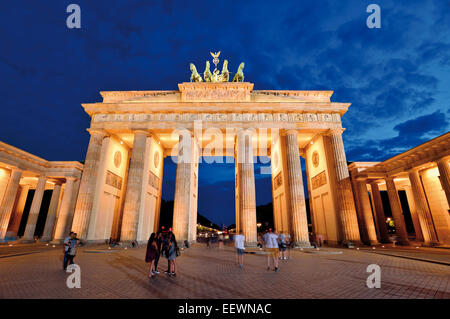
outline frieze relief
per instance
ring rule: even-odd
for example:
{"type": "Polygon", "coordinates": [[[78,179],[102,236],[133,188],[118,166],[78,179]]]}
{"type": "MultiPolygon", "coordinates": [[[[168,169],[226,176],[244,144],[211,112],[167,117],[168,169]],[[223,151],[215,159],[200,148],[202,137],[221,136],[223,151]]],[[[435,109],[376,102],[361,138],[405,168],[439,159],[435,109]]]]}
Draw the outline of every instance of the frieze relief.
{"type": "Polygon", "coordinates": [[[92,118],[94,123],[105,122],[137,122],[160,121],[183,122],[190,122],[200,120],[207,122],[224,122],[228,121],[233,122],[307,122],[321,122],[340,123],[340,115],[337,113],[320,113],[316,114],[312,113],[231,113],[148,113],[150,114],[142,113],[140,114],[95,114],[92,118]]]}

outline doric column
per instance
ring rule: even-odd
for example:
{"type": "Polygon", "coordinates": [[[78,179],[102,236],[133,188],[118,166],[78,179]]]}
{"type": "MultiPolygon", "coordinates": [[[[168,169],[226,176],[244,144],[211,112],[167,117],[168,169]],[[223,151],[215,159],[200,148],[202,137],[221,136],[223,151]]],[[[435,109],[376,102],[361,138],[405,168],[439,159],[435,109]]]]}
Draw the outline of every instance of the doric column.
{"type": "Polygon", "coordinates": [[[413,192],[411,186],[407,186],[406,188],[405,186],[405,191],[409,208],[414,227],[416,237],[415,240],[417,241],[421,241],[423,242],[424,240],[419,219],[418,214],[416,210],[416,207],[414,199],[413,192]]]}
{"type": "Polygon", "coordinates": [[[98,166],[100,161],[102,145],[105,134],[103,131],[89,130],[91,137],[87,152],[77,200],[73,222],[73,230],[77,233],[78,238],[85,239],[87,238],[87,233],[93,204],[98,173],[98,166]]]}
{"type": "Polygon", "coordinates": [[[341,224],[341,239],[343,242],[350,241],[356,243],[361,242],[360,237],[356,211],[351,185],[344,148],[342,137],[343,129],[338,130],[331,130],[328,136],[331,149],[335,180],[335,188],[337,193],[339,216],[339,220],[341,224]]]}
{"type": "Polygon", "coordinates": [[[137,239],[139,216],[142,198],[142,188],[148,181],[143,179],[144,173],[145,158],[148,132],[146,131],[135,131],[133,148],[131,155],[126,191],[121,232],[121,242],[130,242],[137,239]]]}
{"type": "Polygon", "coordinates": [[[47,179],[45,175],[38,177],[37,185],[29,213],[25,230],[24,235],[22,238],[22,242],[34,242],[34,236],[36,225],[41,207],[41,205],[45,189],[47,179]]]}
{"type": "Polygon", "coordinates": [[[70,231],[69,227],[71,223],[70,219],[72,216],[70,212],[70,207],[73,200],[74,186],[76,179],[72,177],[67,177],[61,202],[54,234],[53,239],[56,243],[68,236],[70,231]]]}
{"type": "Polygon", "coordinates": [[[447,201],[450,208],[450,170],[449,163],[450,157],[447,156],[437,161],[438,171],[439,169],[440,178],[442,185],[446,195],[447,201]]]}
{"type": "Polygon", "coordinates": [[[288,184],[288,204],[290,208],[290,219],[291,225],[290,230],[292,228],[295,245],[301,247],[310,246],[309,238],[307,217],[305,199],[299,150],[297,137],[298,133],[296,130],[290,130],[286,132],[286,141],[285,145],[286,149],[286,153],[288,184]]]}
{"type": "Polygon", "coordinates": [[[381,196],[378,185],[375,181],[370,184],[372,192],[375,213],[378,223],[377,223],[379,228],[380,240],[383,243],[389,243],[389,235],[387,229],[386,223],[386,219],[382,202],[381,196]]]}
{"type": "Polygon", "coordinates": [[[54,186],[50,203],[46,219],[46,221],[41,241],[50,241],[52,238],[56,216],[58,206],[61,192],[61,182],[56,182],[54,186]]]}
{"type": "Polygon", "coordinates": [[[179,137],[177,160],[176,178],[174,199],[173,220],[173,231],[178,242],[183,245],[185,241],[193,241],[194,237],[192,233],[194,231],[192,223],[196,223],[196,214],[197,214],[195,201],[197,200],[195,190],[197,182],[196,177],[194,173],[196,169],[196,164],[198,161],[198,154],[195,149],[197,147],[195,137],[189,134],[181,134],[179,137]]]}
{"type": "Polygon", "coordinates": [[[19,187],[19,193],[17,201],[15,206],[14,211],[10,219],[10,220],[7,233],[7,237],[16,238],[20,225],[28,194],[30,186],[28,185],[22,185],[20,186],[19,187]]]}
{"type": "Polygon", "coordinates": [[[255,195],[254,165],[253,160],[253,153],[252,140],[253,130],[238,130],[236,138],[236,160],[238,183],[239,212],[239,220],[240,224],[239,229],[242,230],[245,237],[245,244],[248,246],[256,246],[257,242],[256,202],[255,195]]]}
{"type": "Polygon", "coordinates": [[[423,188],[417,168],[414,168],[408,171],[413,196],[415,205],[415,211],[418,216],[422,234],[424,242],[424,245],[428,245],[437,243],[437,239],[431,217],[426,200],[425,195],[423,188]]]}
{"type": "Polygon", "coordinates": [[[12,212],[15,202],[21,176],[22,176],[22,170],[13,167],[11,173],[3,199],[1,203],[0,210],[0,241],[5,239],[12,212]]]}
{"type": "Polygon", "coordinates": [[[396,234],[398,236],[398,240],[399,244],[405,245],[409,245],[408,235],[406,229],[404,217],[402,210],[400,201],[393,177],[390,176],[385,179],[386,180],[386,184],[389,201],[391,209],[395,224],[396,234]]]}
{"type": "Polygon", "coordinates": [[[363,218],[365,227],[365,231],[367,235],[370,245],[374,245],[378,244],[374,222],[370,203],[368,195],[367,185],[365,180],[357,180],[356,183],[358,189],[357,190],[358,200],[360,204],[361,210],[361,217],[363,218]]]}

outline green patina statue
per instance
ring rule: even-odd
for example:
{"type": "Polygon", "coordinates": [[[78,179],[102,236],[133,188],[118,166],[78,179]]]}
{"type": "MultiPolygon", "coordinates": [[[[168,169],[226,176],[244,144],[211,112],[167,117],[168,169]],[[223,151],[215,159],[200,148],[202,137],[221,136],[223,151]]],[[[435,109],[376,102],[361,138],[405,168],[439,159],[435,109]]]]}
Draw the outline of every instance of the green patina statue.
{"type": "Polygon", "coordinates": [[[228,82],[229,80],[228,62],[227,60],[224,60],[223,65],[222,72],[220,76],[220,81],[223,82],[228,82]]]}
{"type": "Polygon", "coordinates": [[[232,82],[243,82],[244,80],[244,75],[243,70],[245,65],[243,61],[239,66],[239,67],[236,73],[233,78],[232,82]]]}
{"type": "Polygon", "coordinates": [[[204,73],[204,81],[207,82],[212,82],[212,78],[213,78],[212,74],[210,70],[210,62],[208,61],[206,61],[206,67],[204,73]]]}
{"type": "Polygon", "coordinates": [[[190,63],[191,76],[190,81],[193,82],[202,82],[203,80],[202,78],[197,71],[196,67],[195,66],[193,63],[190,63]]]}

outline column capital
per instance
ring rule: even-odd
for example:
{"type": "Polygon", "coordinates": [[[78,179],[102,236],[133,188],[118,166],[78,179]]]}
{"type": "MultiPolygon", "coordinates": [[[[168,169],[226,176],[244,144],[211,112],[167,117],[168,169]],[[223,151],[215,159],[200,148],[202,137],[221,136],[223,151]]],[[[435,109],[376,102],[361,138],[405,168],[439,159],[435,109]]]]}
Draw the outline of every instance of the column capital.
{"type": "Polygon", "coordinates": [[[286,129],[288,130],[283,130],[280,135],[298,135],[299,131],[298,133],[298,130],[294,129],[286,129]]]}
{"type": "Polygon", "coordinates": [[[388,175],[383,178],[387,181],[394,181],[395,177],[396,176],[388,175]]]}
{"type": "Polygon", "coordinates": [[[445,155],[447,156],[444,156],[440,158],[437,160],[436,159],[436,163],[445,162],[450,161],[450,155],[445,155]]]}
{"type": "Polygon", "coordinates": [[[133,129],[132,132],[133,130],[134,135],[143,135],[147,136],[147,137],[151,135],[150,131],[141,129],[133,129]]]}
{"type": "Polygon", "coordinates": [[[78,178],[77,177],[69,176],[64,178],[66,179],[66,183],[69,181],[75,182],[78,178]]]}
{"type": "Polygon", "coordinates": [[[347,129],[340,127],[342,128],[336,128],[330,129],[326,132],[323,134],[326,136],[331,136],[342,135],[342,133],[347,129]]]}
{"type": "Polygon", "coordinates": [[[53,180],[50,182],[54,183],[55,187],[56,185],[61,186],[63,183],[63,181],[59,180],[53,180]]]}
{"type": "Polygon", "coordinates": [[[109,136],[109,134],[105,131],[100,129],[96,129],[88,128],[87,131],[89,132],[91,136],[96,135],[101,135],[103,137],[109,136]]]}

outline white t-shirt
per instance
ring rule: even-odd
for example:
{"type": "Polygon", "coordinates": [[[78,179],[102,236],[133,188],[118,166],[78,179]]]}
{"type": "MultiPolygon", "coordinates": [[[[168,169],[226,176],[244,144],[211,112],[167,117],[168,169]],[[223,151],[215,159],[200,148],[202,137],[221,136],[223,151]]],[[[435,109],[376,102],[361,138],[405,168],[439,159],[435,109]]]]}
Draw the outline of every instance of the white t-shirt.
{"type": "Polygon", "coordinates": [[[277,235],[274,233],[266,233],[264,236],[264,240],[266,248],[278,248],[278,235],[277,235]]]}
{"type": "Polygon", "coordinates": [[[236,234],[234,239],[235,243],[235,248],[240,249],[245,249],[244,246],[245,236],[240,234],[236,234]]]}

